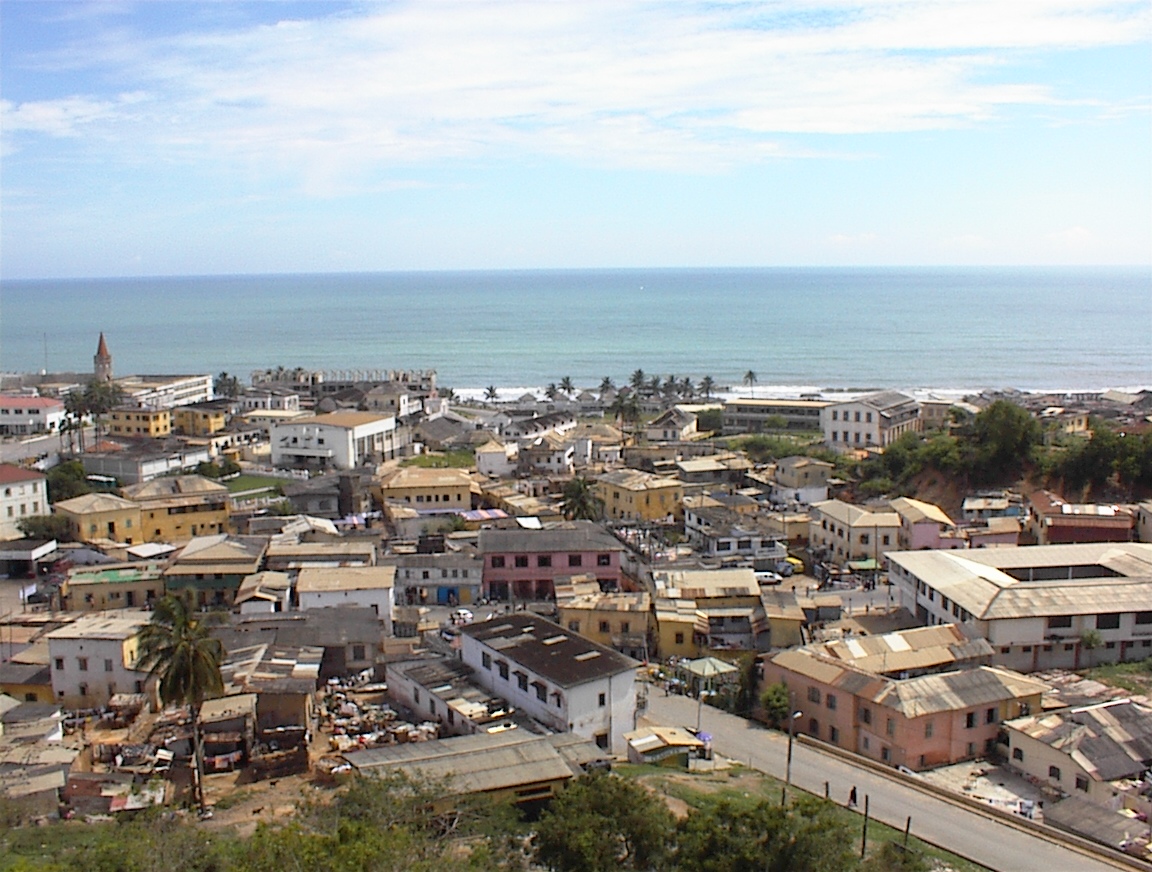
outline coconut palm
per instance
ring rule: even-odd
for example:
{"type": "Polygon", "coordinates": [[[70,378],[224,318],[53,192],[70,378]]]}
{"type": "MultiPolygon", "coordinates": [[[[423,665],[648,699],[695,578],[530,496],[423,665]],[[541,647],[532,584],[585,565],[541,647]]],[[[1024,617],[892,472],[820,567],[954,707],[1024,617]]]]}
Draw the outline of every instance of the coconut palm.
{"type": "Polygon", "coordinates": [[[204,776],[202,739],[199,718],[203,701],[221,694],[223,690],[221,667],[224,652],[221,642],[211,636],[209,619],[196,615],[192,595],[189,591],[185,597],[167,595],[156,603],[150,622],[138,631],[138,666],[157,678],[159,697],[164,704],[186,706],[190,709],[196,772],[195,798],[202,813],[206,810],[203,783],[204,776]]]}
{"type": "Polygon", "coordinates": [[[574,384],[571,378],[566,375],[560,382],[559,386],[561,391],[570,397],[575,393],[575,389],[574,384]]]}
{"type": "Polygon", "coordinates": [[[555,383],[550,383],[545,390],[545,395],[549,401],[553,401],[556,399],[559,393],[559,389],[555,383]]]}
{"type": "Polygon", "coordinates": [[[639,402],[635,394],[618,394],[608,408],[608,412],[615,417],[623,430],[627,430],[629,424],[634,424],[639,421],[641,413],[639,402]]]}
{"type": "Polygon", "coordinates": [[[680,380],[678,392],[681,396],[687,399],[692,399],[695,395],[695,387],[690,377],[685,377],[680,380]]]}
{"type": "Polygon", "coordinates": [[[114,382],[91,381],[84,390],[83,400],[85,408],[93,417],[95,428],[95,440],[99,442],[103,421],[103,416],[121,404],[124,400],[124,390],[114,382]]]}
{"type": "Polygon", "coordinates": [[[711,376],[707,375],[700,380],[699,389],[704,395],[706,399],[710,399],[712,391],[715,389],[715,383],[711,376]]]}
{"type": "Polygon", "coordinates": [[[594,483],[585,477],[581,476],[572,479],[564,485],[561,507],[565,516],[570,519],[599,520],[603,514],[603,501],[596,496],[594,489],[594,483]]]}
{"type": "Polygon", "coordinates": [[[489,385],[485,390],[484,398],[489,401],[496,401],[498,397],[498,389],[493,385],[489,385]]]}
{"type": "Polygon", "coordinates": [[[637,369],[632,374],[629,382],[635,391],[641,391],[647,383],[647,377],[642,369],[637,369]]]}
{"type": "Polygon", "coordinates": [[[757,376],[755,372],[750,370],[745,373],[743,378],[743,382],[748,385],[753,396],[754,396],[754,387],[757,381],[757,376]]]}
{"type": "Polygon", "coordinates": [[[601,381],[599,388],[599,394],[602,396],[607,393],[615,390],[614,382],[610,376],[605,376],[601,381]]]}
{"type": "Polygon", "coordinates": [[[214,393],[220,397],[235,398],[241,393],[241,385],[240,381],[237,377],[229,375],[226,371],[222,371],[214,380],[214,393]]]}

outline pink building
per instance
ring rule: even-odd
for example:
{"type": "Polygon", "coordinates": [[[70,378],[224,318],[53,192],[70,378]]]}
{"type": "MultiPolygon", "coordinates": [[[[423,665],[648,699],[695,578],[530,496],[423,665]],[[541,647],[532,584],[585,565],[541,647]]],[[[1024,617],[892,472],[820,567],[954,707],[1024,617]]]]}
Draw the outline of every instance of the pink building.
{"type": "Polygon", "coordinates": [[[890,506],[900,518],[900,527],[897,538],[899,550],[931,550],[961,548],[966,547],[965,540],[955,535],[956,525],[948,515],[936,505],[911,498],[902,497],[890,501],[890,506]]]}
{"type": "Polygon", "coordinates": [[[899,679],[862,669],[813,648],[790,649],[762,659],[763,671],[762,687],[781,682],[789,688],[792,710],[802,712],[795,722],[796,731],[886,764],[922,770],[983,756],[993,750],[1002,721],[1040,710],[1041,695],[1048,686],[1015,672],[985,665],[899,679]]]}
{"type": "Polygon", "coordinates": [[[554,598],[555,579],[579,574],[594,575],[602,590],[620,590],[623,585],[621,558],[624,549],[620,542],[603,527],[590,521],[579,520],[548,525],[541,529],[481,529],[479,536],[479,550],[483,559],[482,580],[484,596],[498,600],[546,600],[554,598]]]}

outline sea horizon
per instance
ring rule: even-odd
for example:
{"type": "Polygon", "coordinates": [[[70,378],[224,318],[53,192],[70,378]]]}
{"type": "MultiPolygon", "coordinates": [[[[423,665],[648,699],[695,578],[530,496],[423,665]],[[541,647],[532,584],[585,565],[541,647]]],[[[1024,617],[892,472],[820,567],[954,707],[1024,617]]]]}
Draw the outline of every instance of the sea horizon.
{"type": "Polygon", "coordinates": [[[117,374],[228,372],[247,382],[253,370],[280,367],[330,371],[435,369],[439,384],[465,395],[493,384],[504,391],[534,392],[569,376],[579,388],[595,390],[606,375],[622,386],[637,368],[650,376],[705,377],[746,396],[745,372],[756,372],[755,397],[889,388],[960,396],[988,389],[1063,393],[1152,387],[1152,270],[1146,267],[901,267],[781,267],[469,270],[173,276],[124,278],[0,280],[0,372],[89,372],[99,333],[105,333],[117,374]]]}

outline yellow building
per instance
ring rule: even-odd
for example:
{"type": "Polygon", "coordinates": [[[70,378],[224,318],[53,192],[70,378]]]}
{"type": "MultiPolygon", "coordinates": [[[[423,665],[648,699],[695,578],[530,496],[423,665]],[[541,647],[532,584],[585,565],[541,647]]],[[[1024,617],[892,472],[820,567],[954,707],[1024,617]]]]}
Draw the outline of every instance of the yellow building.
{"type": "Polygon", "coordinates": [[[473,494],[479,494],[479,487],[473,480],[469,470],[458,468],[425,468],[412,466],[402,468],[382,479],[380,487],[380,496],[383,502],[401,503],[422,512],[468,511],[473,508],[473,494]]]}
{"type": "Polygon", "coordinates": [[[601,593],[593,577],[590,588],[571,596],[564,596],[564,584],[556,584],[556,602],[560,625],[593,641],[644,662],[654,654],[653,647],[655,622],[651,610],[651,601],[648,593],[601,593]]]}
{"type": "Polygon", "coordinates": [[[659,597],[654,601],[654,612],[656,628],[657,652],[660,659],[665,660],[671,657],[693,659],[699,656],[703,648],[695,639],[696,607],[694,600],[675,599],[659,597]]]}
{"type": "Polygon", "coordinates": [[[91,493],[53,504],[53,513],[66,517],[73,536],[77,541],[89,543],[113,541],[128,544],[137,544],[146,540],[141,527],[141,515],[139,505],[132,501],[110,493],[91,493]]]}
{"type": "Polygon", "coordinates": [[[155,601],[164,595],[164,562],[120,563],[78,567],[70,569],[61,589],[62,607],[68,611],[99,611],[109,609],[138,608],[155,601]]]}
{"type": "Polygon", "coordinates": [[[637,470],[628,469],[608,472],[597,478],[594,487],[595,494],[603,502],[605,517],[611,520],[630,520],[651,522],[683,519],[684,486],[678,479],[663,477],[637,470]]]}
{"type": "Polygon", "coordinates": [[[222,431],[228,423],[228,411],[226,407],[218,403],[207,403],[191,405],[179,406],[172,410],[172,425],[180,433],[191,436],[206,436],[222,431]]]}
{"type": "Polygon", "coordinates": [[[141,541],[185,542],[195,537],[227,532],[229,500],[227,487],[202,476],[188,475],[158,478],[121,488],[122,495],[139,506],[142,529],[140,533],[141,541]]]}
{"type": "Polygon", "coordinates": [[[108,415],[107,433],[112,436],[149,437],[156,438],[169,436],[172,432],[172,413],[168,408],[121,407],[112,410],[108,415]]]}

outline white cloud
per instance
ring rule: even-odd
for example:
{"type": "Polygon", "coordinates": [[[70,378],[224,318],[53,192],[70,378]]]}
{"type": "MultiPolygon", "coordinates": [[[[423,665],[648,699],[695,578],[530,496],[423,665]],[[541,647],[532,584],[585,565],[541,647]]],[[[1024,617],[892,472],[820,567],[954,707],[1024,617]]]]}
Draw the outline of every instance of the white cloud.
{"type": "Polygon", "coordinates": [[[593,165],[700,170],[812,152],[796,135],[880,133],[980,125],[1019,105],[1040,106],[1057,115],[1067,98],[1007,64],[1042,51],[1141,44],[1152,32],[1146,3],[1052,0],[1012,3],[995,0],[722,4],[477,2],[424,0],[384,4],[318,19],[154,38],[131,32],[119,15],[116,28],[67,51],[67,67],[87,67],[151,97],[132,101],[96,95],[30,101],[4,107],[4,135],[35,133],[71,137],[82,128],[178,159],[222,158],[256,172],[301,174],[305,188],[317,194],[372,180],[388,167],[439,159],[562,157],[593,165]]]}

